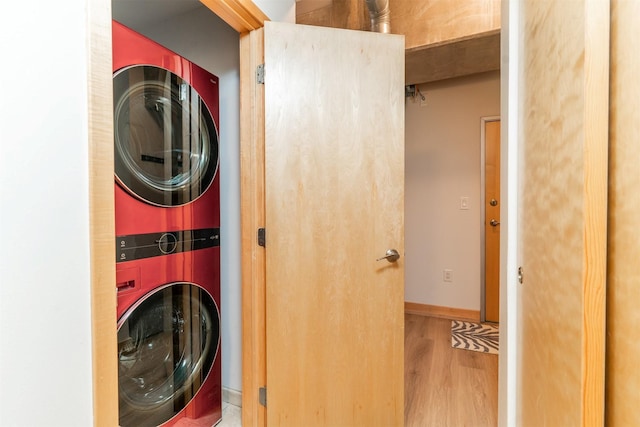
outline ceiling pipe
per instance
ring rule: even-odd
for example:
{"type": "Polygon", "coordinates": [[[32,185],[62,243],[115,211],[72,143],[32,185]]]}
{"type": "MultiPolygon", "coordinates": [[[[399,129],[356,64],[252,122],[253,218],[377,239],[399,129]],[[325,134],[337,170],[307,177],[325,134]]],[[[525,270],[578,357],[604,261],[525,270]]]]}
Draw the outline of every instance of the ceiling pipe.
{"type": "Polygon", "coordinates": [[[371,23],[371,31],[383,33],[391,33],[389,0],[365,0],[369,12],[371,23]]]}

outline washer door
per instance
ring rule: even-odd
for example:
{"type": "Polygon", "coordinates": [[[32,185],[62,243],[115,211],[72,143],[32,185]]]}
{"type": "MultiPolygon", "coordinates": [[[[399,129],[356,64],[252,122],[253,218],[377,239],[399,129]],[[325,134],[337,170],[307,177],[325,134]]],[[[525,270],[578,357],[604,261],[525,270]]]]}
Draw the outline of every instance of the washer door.
{"type": "Polygon", "coordinates": [[[193,201],[203,194],[211,184],[216,174],[218,162],[218,137],[214,121],[206,105],[194,88],[171,71],[155,66],[142,65],[125,68],[114,74],[114,101],[115,173],[117,181],[130,193],[148,203],[161,206],[179,206],[193,201]]]}
{"type": "Polygon", "coordinates": [[[141,299],[124,314],[118,323],[119,418],[119,425],[123,427],[157,426],[169,420],[187,406],[204,382],[215,361],[219,343],[219,314],[215,302],[209,293],[199,286],[189,283],[172,283],[156,290],[141,299]]]}

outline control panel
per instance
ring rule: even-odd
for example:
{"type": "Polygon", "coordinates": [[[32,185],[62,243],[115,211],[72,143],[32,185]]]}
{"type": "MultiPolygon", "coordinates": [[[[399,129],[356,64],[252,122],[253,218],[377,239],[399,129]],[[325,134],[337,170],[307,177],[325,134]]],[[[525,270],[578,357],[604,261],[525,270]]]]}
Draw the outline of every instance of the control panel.
{"type": "Polygon", "coordinates": [[[116,236],[116,262],[123,262],[146,258],[161,256],[213,247],[220,246],[219,228],[208,228],[203,229],[176,231],[120,236],[116,236]]]}

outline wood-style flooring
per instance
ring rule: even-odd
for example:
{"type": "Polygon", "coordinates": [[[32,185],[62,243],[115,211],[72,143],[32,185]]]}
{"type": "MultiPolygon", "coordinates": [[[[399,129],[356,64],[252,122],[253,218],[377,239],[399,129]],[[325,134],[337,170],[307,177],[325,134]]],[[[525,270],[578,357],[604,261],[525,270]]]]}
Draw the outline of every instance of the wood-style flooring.
{"type": "Polygon", "coordinates": [[[409,314],[405,314],[405,427],[485,427],[497,426],[498,384],[498,356],[494,355],[452,348],[450,330],[452,320],[409,314]]]}

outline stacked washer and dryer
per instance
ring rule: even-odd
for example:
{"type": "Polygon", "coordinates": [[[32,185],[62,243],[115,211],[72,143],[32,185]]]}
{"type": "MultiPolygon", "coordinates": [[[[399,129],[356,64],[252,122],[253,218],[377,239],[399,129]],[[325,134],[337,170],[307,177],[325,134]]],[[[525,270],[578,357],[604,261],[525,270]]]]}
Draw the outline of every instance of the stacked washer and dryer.
{"type": "Polygon", "coordinates": [[[220,270],[218,146],[218,77],[115,21],[113,25],[113,61],[116,254],[119,397],[119,426],[212,426],[221,419],[220,304],[220,270]]]}

